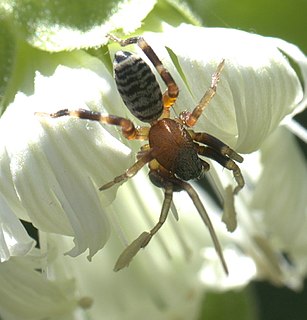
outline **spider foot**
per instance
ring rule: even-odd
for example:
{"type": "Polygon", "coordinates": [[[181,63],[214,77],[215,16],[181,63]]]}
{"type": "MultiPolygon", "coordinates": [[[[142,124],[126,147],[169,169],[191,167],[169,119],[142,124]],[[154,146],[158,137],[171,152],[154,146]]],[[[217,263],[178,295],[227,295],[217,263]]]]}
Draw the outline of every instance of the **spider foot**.
{"type": "Polygon", "coordinates": [[[35,112],[34,115],[40,117],[50,117],[50,113],[42,112],[35,112]]]}
{"type": "Polygon", "coordinates": [[[243,176],[240,169],[235,162],[230,159],[229,159],[226,164],[225,167],[233,172],[233,175],[237,183],[237,185],[234,189],[233,194],[236,194],[244,187],[245,183],[243,176]]]}
{"type": "Polygon", "coordinates": [[[236,194],[244,187],[245,183],[243,176],[239,168],[238,170],[234,170],[233,173],[235,179],[237,183],[237,185],[234,190],[233,193],[234,194],[236,194]]]}
{"type": "Polygon", "coordinates": [[[147,232],[143,232],[142,234],[129,245],[127,247],[121,254],[118,259],[114,267],[115,272],[120,270],[128,266],[131,261],[134,257],[139,251],[139,250],[143,248],[147,245],[150,240],[152,236],[151,234],[147,232]]]}
{"type": "Polygon", "coordinates": [[[244,159],[242,159],[244,158],[228,146],[226,145],[224,145],[221,149],[221,154],[222,154],[229,157],[231,159],[240,163],[242,163],[244,159]]]}
{"type": "Polygon", "coordinates": [[[101,191],[111,188],[114,185],[121,182],[124,182],[130,177],[125,173],[121,175],[116,177],[111,181],[105,184],[98,189],[101,191]]]}
{"type": "Polygon", "coordinates": [[[220,79],[220,75],[224,67],[225,63],[225,59],[223,59],[218,66],[215,72],[212,76],[211,88],[215,91],[218,83],[220,79]]]}

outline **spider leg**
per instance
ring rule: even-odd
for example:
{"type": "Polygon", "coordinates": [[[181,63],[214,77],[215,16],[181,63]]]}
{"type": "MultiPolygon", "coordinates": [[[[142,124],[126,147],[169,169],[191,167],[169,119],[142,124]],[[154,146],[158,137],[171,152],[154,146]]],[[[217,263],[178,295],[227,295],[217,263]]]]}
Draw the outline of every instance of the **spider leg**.
{"type": "Polygon", "coordinates": [[[164,194],[165,194],[163,203],[158,223],[148,232],[144,232],[127,247],[122,253],[119,257],[114,267],[114,271],[118,271],[127,266],[138,252],[141,249],[147,246],[147,245],[152,238],[159,230],[165,222],[167,218],[172,201],[173,187],[171,183],[166,186],[164,194]]]}
{"type": "Polygon", "coordinates": [[[142,247],[144,248],[149,242],[151,239],[159,230],[163,225],[165,222],[169,212],[170,207],[172,202],[173,192],[173,186],[170,182],[165,188],[164,195],[164,199],[158,223],[150,230],[147,241],[143,243],[142,247]]]}
{"type": "Polygon", "coordinates": [[[244,180],[243,176],[239,167],[233,160],[225,155],[221,154],[218,150],[213,149],[212,147],[202,146],[198,145],[197,147],[198,151],[197,151],[199,155],[207,157],[216,161],[229,170],[231,170],[237,183],[237,185],[233,192],[235,194],[236,194],[243,188],[245,183],[244,180]]]}
{"type": "Polygon", "coordinates": [[[151,182],[155,185],[159,187],[166,188],[171,182],[173,191],[177,192],[183,190],[187,192],[194,204],[203,221],[207,226],[216,251],[219,257],[222,264],[224,270],[226,274],[228,274],[228,270],[223,254],[220,244],[214,230],[213,226],[209,217],[198,195],[192,186],[188,183],[182,180],[177,178],[167,171],[163,170],[161,166],[159,172],[157,168],[152,170],[149,175],[151,182]]]}
{"type": "Polygon", "coordinates": [[[118,183],[123,182],[131,178],[145,165],[153,159],[152,150],[151,148],[149,151],[143,153],[143,155],[129,168],[122,174],[116,177],[111,181],[107,183],[99,188],[100,191],[105,190],[109,188],[118,183]]]}
{"type": "Polygon", "coordinates": [[[207,133],[201,132],[195,132],[192,130],[188,130],[189,134],[191,135],[192,139],[196,141],[211,147],[220,153],[225,156],[227,156],[231,159],[241,163],[243,162],[243,157],[237,153],[227,145],[223,142],[217,138],[207,133]]]}
{"type": "Polygon", "coordinates": [[[218,255],[224,270],[226,274],[228,274],[228,270],[226,262],[223,255],[223,252],[220,245],[219,241],[217,237],[210,219],[207,212],[194,188],[188,183],[184,181],[177,179],[176,178],[178,184],[181,188],[187,192],[194,204],[203,221],[206,225],[209,231],[212,240],[216,251],[218,255]]]}
{"type": "Polygon", "coordinates": [[[104,115],[98,112],[91,111],[83,109],[73,110],[63,109],[51,114],[41,112],[37,112],[34,114],[41,116],[49,116],[52,118],[56,118],[64,116],[68,116],[91,120],[100,122],[105,124],[119,126],[122,130],[123,136],[129,140],[147,140],[149,129],[149,127],[135,127],[132,121],[128,119],[112,115],[104,115]]]}
{"type": "Polygon", "coordinates": [[[220,75],[224,67],[225,62],[224,58],[218,66],[215,72],[212,76],[211,85],[210,87],[205,93],[198,104],[194,109],[192,112],[186,111],[181,112],[179,116],[179,118],[183,123],[189,127],[191,127],[195,125],[204,110],[208,105],[216,93],[218,83],[220,79],[220,75]]]}
{"type": "Polygon", "coordinates": [[[112,40],[119,43],[123,47],[132,44],[137,44],[143,51],[149,59],[154,66],[164,82],[166,84],[167,88],[166,92],[164,92],[163,97],[163,104],[165,109],[169,109],[175,102],[179,93],[179,89],[173,78],[170,73],[163,65],[161,61],[153,50],[149,45],[144,39],[143,37],[132,37],[124,40],[110,34],[106,35],[112,40]]]}

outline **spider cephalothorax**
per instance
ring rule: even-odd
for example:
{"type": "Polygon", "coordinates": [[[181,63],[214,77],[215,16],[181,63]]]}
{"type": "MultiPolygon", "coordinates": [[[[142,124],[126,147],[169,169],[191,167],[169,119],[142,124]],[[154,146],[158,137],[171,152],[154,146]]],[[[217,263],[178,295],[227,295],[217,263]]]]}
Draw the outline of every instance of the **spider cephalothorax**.
{"type": "Polygon", "coordinates": [[[208,215],[194,188],[186,181],[200,177],[204,171],[209,170],[209,165],[202,157],[211,158],[233,172],[237,185],[233,193],[237,193],[244,185],[244,180],[239,168],[235,162],[242,162],[243,158],[220,140],[204,132],[195,132],[191,129],[197,122],[203,111],[215,95],[221,72],[224,66],[224,60],[221,61],[212,77],[211,85],[195,108],[191,111],[185,111],[180,113],[178,118],[170,119],[170,108],[174,104],[179,93],[178,88],[173,78],[152,49],[142,37],[134,37],[123,40],[111,35],[107,37],[123,46],[131,44],[136,44],[143,50],[158,72],[167,87],[166,91],[162,94],[160,87],[152,70],[138,55],[119,50],[115,55],[114,62],[114,73],[118,90],[126,106],[135,117],[149,125],[140,127],[136,127],[131,120],[114,115],[103,114],[82,109],[71,111],[65,109],[49,115],[53,118],[64,116],[72,116],[101,122],[105,124],[120,126],[124,137],[130,140],[147,140],[148,144],[143,145],[137,156],[137,161],[121,175],[101,187],[100,191],[111,187],[132,177],[145,165],[149,164],[149,178],[154,185],[164,189],[165,195],[158,223],[148,232],[144,232],[126,248],[119,258],[114,269],[118,270],[128,265],[134,255],[148,244],[154,234],[161,228],[167,217],[171,205],[173,192],[185,190],[191,198],[201,217],[207,226],[225,271],[227,273],[227,268],[220,245],[208,215]]]}

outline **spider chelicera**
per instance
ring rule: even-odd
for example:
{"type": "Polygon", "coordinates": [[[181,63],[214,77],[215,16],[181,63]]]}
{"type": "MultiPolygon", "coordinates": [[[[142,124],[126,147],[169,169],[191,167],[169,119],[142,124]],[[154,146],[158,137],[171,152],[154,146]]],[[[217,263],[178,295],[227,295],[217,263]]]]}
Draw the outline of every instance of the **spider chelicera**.
{"type": "Polygon", "coordinates": [[[216,90],[225,61],[221,61],[212,77],[211,86],[205,93],[196,107],[191,111],[182,111],[177,118],[170,119],[170,109],[178,98],[179,90],[172,76],[143,37],[133,37],[123,40],[108,34],[109,39],[118,43],[123,47],[132,44],[137,44],[143,51],[156,69],[167,87],[166,91],[162,94],[160,87],[153,72],[147,63],[137,55],[126,51],[118,51],[114,58],[114,73],[118,90],[126,106],[135,117],[150,126],[136,127],[131,120],[114,115],[105,114],[81,109],[73,111],[66,109],[47,115],[53,118],[64,116],[71,116],[100,122],[105,124],[119,126],[124,137],[130,140],[147,140],[147,144],[143,145],[137,155],[137,161],[121,175],[99,188],[101,191],[109,188],[134,176],[144,165],[149,164],[149,180],[156,186],[164,189],[164,199],[159,219],[156,225],[148,232],[144,232],[123,251],[113,269],[117,271],[128,265],[140,249],[145,247],[162,226],[166,220],[172,201],[173,192],[186,191],[192,200],[202,219],[208,228],[217,253],[220,259],[225,272],[228,273],[227,266],[217,237],[209,217],[199,197],[193,187],[185,181],[200,178],[204,172],[209,170],[209,164],[200,157],[211,158],[233,172],[237,185],[233,192],[235,195],[244,185],[244,179],[238,166],[235,162],[242,162],[243,158],[228,146],[215,137],[203,132],[195,132],[191,129],[197,122],[202,113],[216,93],[216,90]]]}

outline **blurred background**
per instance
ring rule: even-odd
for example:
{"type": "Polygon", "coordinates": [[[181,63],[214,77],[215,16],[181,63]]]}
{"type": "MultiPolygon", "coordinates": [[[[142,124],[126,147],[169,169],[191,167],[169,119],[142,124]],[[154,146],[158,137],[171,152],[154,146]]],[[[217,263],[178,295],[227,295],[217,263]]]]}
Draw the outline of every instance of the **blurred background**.
{"type": "MultiPolygon", "coordinates": [[[[278,37],[288,41],[300,47],[305,54],[307,53],[307,0],[231,0],[187,0],[193,12],[198,14],[198,16],[202,21],[204,26],[213,27],[226,27],[239,29],[267,36],[278,37]]],[[[211,294],[204,302],[203,308],[206,309],[206,317],[201,317],[201,319],[212,320],[240,319],[249,320],[307,320],[307,281],[305,281],[305,288],[300,292],[294,292],[286,288],[277,288],[265,282],[257,282],[253,283],[242,292],[231,292],[224,294],[211,294]],[[214,301],[221,303],[224,307],[218,309],[209,307],[215,305],[214,301]]],[[[307,111],[298,115],[295,119],[307,128],[307,111]]],[[[298,141],[307,160],[307,145],[298,139],[298,141]]]]}

